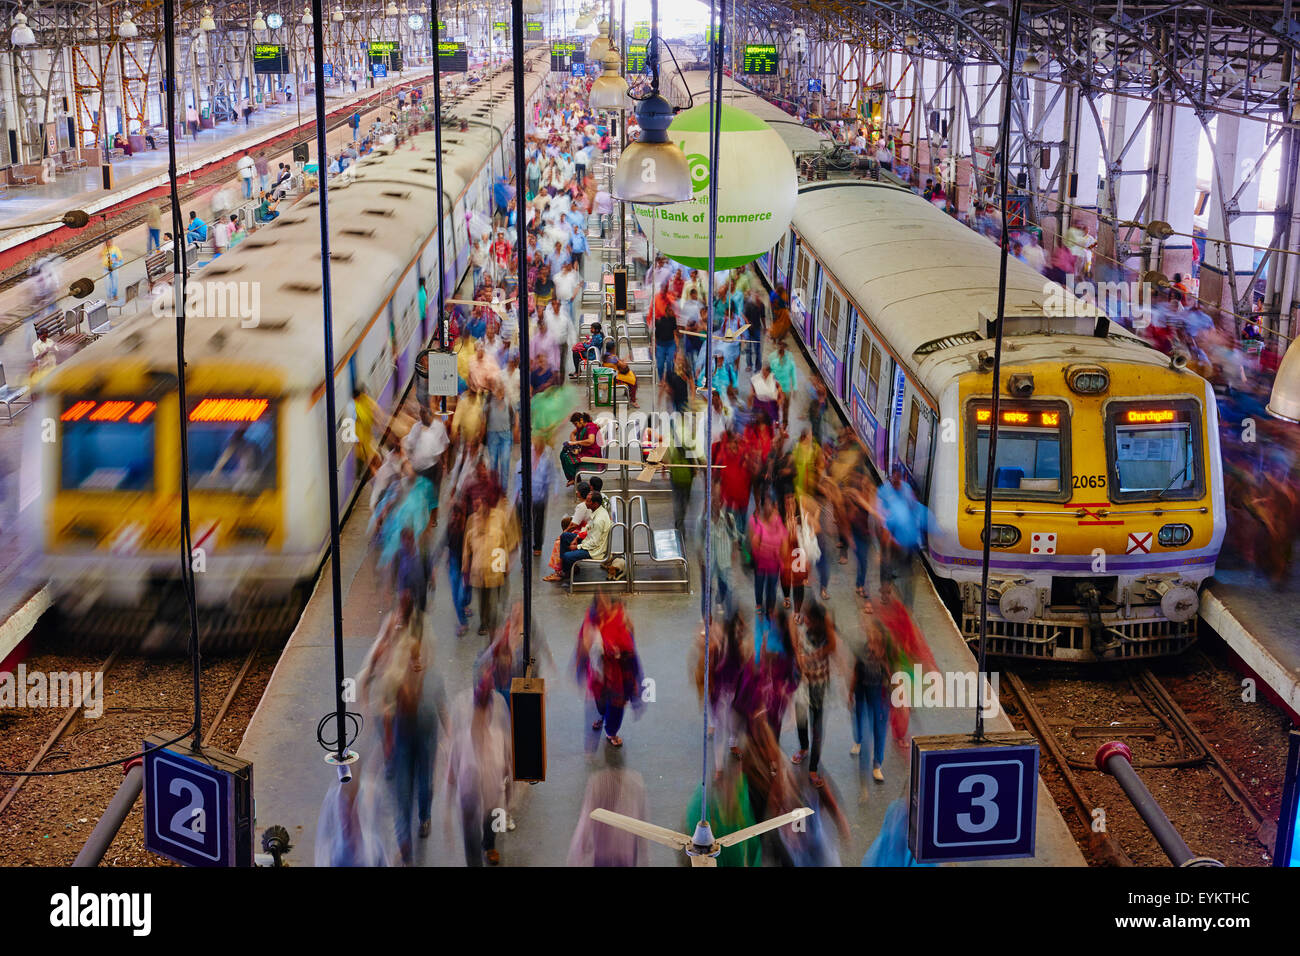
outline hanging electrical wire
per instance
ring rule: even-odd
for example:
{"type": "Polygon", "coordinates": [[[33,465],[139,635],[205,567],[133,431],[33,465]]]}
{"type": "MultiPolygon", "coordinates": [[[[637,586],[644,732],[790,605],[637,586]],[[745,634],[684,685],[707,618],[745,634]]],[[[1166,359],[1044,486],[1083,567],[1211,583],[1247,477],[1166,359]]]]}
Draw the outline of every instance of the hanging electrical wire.
{"type": "MultiPolygon", "coordinates": [[[[988,457],[985,467],[984,510],[982,541],[981,585],[979,594],[980,618],[976,685],[977,689],[975,738],[978,742],[984,738],[984,696],[987,648],[988,583],[990,574],[992,507],[1000,413],[1000,376],[1004,333],[1009,253],[1008,218],[1008,160],[1011,118],[1015,78],[1014,68],[1009,66],[1005,80],[1005,89],[999,136],[999,157],[1001,224],[1001,241],[996,321],[991,378],[991,411],[989,427],[988,457]]],[[[1021,13],[1021,0],[1013,0],[1009,28],[1009,63],[1014,64],[1021,13]]]]}

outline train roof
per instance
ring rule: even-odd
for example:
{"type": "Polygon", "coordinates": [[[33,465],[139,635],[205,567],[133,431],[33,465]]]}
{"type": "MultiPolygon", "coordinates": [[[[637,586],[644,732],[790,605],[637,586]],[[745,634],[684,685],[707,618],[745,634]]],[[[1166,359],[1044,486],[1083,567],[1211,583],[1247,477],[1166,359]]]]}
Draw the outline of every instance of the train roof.
{"type": "MultiPolygon", "coordinates": [[[[723,103],[745,110],[765,121],[780,135],[792,152],[818,151],[831,140],[824,134],[802,124],[785,111],[767,101],[730,77],[723,76],[723,103]]],[[[686,71],[684,75],[673,73],[673,85],[680,99],[679,105],[685,106],[689,101],[688,92],[694,96],[697,105],[709,99],[709,71],[686,71]]]]}
{"type": "MultiPolygon", "coordinates": [[[[190,276],[190,284],[256,283],[261,310],[257,326],[245,329],[238,314],[229,317],[187,316],[186,359],[189,364],[212,360],[268,369],[282,380],[286,391],[312,391],[324,380],[319,195],[313,191],[281,211],[281,216],[190,276]]],[[[333,330],[336,362],[357,342],[392,293],[404,270],[436,232],[436,151],[433,131],[412,136],[400,147],[382,146],[357,162],[350,183],[328,188],[333,330]]],[[[450,105],[442,133],[445,212],[450,217],[454,200],[471,184],[513,124],[512,77],[506,74],[479,85],[450,105]],[[456,119],[470,120],[468,131],[460,131],[456,119]]],[[[113,362],[136,360],[150,369],[174,372],[176,363],[175,320],[169,311],[158,317],[147,310],[62,363],[48,381],[53,388],[67,371],[113,362]]],[[[543,71],[525,73],[526,95],[532,95],[547,74],[543,71]]],[[[253,286],[242,286],[247,303],[253,286]]]]}
{"type": "MultiPolygon", "coordinates": [[[[995,244],[908,190],[890,184],[855,181],[834,181],[803,185],[792,222],[805,243],[929,394],[936,398],[956,374],[974,368],[979,352],[992,350],[982,316],[997,316],[1000,252],[995,244]]],[[[1060,356],[1079,362],[1122,360],[1162,366],[1169,359],[1118,325],[1110,324],[1105,339],[1074,331],[1081,325],[1091,326],[1104,313],[1013,257],[1008,260],[1005,314],[1012,317],[1041,317],[1023,327],[1034,334],[1018,334],[1015,322],[1008,320],[1003,361],[1032,361],[1060,356]],[[1074,318],[1047,321],[1045,308],[1069,300],[1074,318]]]]}

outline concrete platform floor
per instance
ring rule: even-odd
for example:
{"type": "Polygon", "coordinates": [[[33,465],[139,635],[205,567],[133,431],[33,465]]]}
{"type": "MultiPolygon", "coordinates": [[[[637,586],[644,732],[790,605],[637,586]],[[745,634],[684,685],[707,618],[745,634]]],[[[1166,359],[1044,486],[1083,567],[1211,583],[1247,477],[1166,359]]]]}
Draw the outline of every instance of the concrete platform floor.
{"type": "Polygon", "coordinates": [[[1201,616],[1278,697],[1296,719],[1300,720],[1300,604],[1285,597],[1300,592],[1300,569],[1293,565],[1282,587],[1276,588],[1252,568],[1218,568],[1212,586],[1202,595],[1201,616]]]}

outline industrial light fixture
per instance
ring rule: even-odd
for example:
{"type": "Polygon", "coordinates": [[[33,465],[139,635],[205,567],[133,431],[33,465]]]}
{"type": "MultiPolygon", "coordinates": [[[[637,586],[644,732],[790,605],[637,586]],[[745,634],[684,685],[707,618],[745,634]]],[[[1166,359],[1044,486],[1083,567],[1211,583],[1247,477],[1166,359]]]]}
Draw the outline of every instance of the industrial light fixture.
{"type": "Polygon", "coordinates": [[[336,7],[331,16],[332,22],[344,22],[344,15],[342,9],[336,7]]]}
{"type": "Polygon", "coordinates": [[[264,18],[264,14],[260,11],[256,13],[251,25],[251,30],[255,32],[266,32],[268,28],[267,22],[264,18]]]}
{"type": "Polygon", "coordinates": [[[397,17],[399,13],[398,5],[390,0],[385,10],[385,15],[388,17],[397,17]]]}
{"type": "Polygon", "coordinates": [[[604,30],[590,41],[587,57],[589,61],[603,61],[605,57],[611,49],[611,44],[604,30]]]}
{"type": "Polygon", "coordinates": [[[916,48],[919,44],[919,39],[915,33],[909,30],[904,39],[904,44],[907,48],[912,49],[916,48]]]}
{"type": "Polygon", "coordinates": [[[1266,408],[1270,415],[1291,423],[1300,423],[1300,350],[1293,341],[1286,351],[1277,372],[1266,408]]]}
{"type": "Polygon", "coordinates": [[[216,25],[213,16],[213,11],[211,7],[204,7],[202,10],[202,15],[200,20],[199,27],[202,31],[210,32],[216,30],[216,25]]]}
{"type": "Polygon", "coordinates": [[[542,0],[522,0],[522,12],[525,14],[539,14],[543,12],[542,0]]]}
{"type": "Polygon", "coordinates": [[[617,50],[609,49],[601,61],[602,72],[593,82],[589,97],[589,104],[592,109],[609,110],[625,110],[629,104],[628,95],[628,83],[620,73],[621,56],[617,50]]]}
{"type": "Polygon", "coordinates": [[[305,9],[300,21],[303,26],[310,26],[314,23],[310,8],[305,9]]]}
{"type": "Polygon", "coordinates": [[[574,25],[575,29],[580,31],[588,28],[593,22],[591,15],[587,13],[582,13],[576,20],[574,25]]]}
{"type": "Polygon", "coordinates": [[[138,37],[138,26],[134,23],[132,12],[128,9],[123,11],[120,22],[118,26],[118,34],[120,38],[127,39],[138,37]]]}
{"type": "Polygon", "coordinates": [[[14,18],[14,24],[11,34],[11,44],[16,47],[35,45],[36,39],[34,33],[27,23],[27,17],[19,11],[14,18]]]}
{"type": "Polygon", "coordinates": [[[660,79],[658,47],[659,37],[658,0],[651,0],[651,31],[647,49],[646,65],[651,74],[651,91],[649,96],[639,101],[636,113],[641,132],[639,139],[625,147],[614,174],[611,192],[615,199],[647,206],[662,205],[688,201],[693,198],[694,186],[686,156],[682,149],[669,139],[668,130],[673,121],[674,108],[659,92],[660,79]]]}
{"type": "Polygon", "coordinates": [[[1022,64],[1021,69],[1022,73],[1030,75],[1038,73],[1043,67],[1043,62],[1032,52],[1027,55],[1022,64]]]}

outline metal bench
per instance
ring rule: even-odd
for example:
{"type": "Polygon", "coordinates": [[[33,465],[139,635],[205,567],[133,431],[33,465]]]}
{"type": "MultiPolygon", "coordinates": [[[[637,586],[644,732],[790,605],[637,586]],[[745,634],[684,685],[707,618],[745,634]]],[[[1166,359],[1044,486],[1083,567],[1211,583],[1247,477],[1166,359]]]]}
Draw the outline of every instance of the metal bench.
{"type": "Polygon", "coordinates": [[[689,590],[690,580],[688,563],[684,555],[681,537],[675,528],[653,529],[646,519],[646,510],[643,498],[638,494],[640,519],[631,525],[632,548],[629,563],[629,575],[636,583],[638,589],[645,587],[678,587],[689,590]],[[644,547],[638,548],[636,534],[638,529],[644,530],[644,547]]]}
{"type": "MultiPolygon", "coordinates": [[[[629,588],[631,584],[631,575],[630,571],[632,559],[629,550],[630,536],[627,523],[625,519],[612,521],[604,560],[582,559],[575,562],[570,566],[567,584],[570,594],[579,589],[629,588]],[[626,573],[616,579],[610,579],[606,566],[616,558],[623,558],[626,573]],[[599,573],[591,578],[579,576],[579,572],[597,569],[599,573]]],[[[619,496],[612,495],[606,498],[610,505],[612,519],[622,511],[619,496]]]]}
{"type": "Polygon", "coordinates": [[[6,383],[3,366],[0,364],[0,404],[4,405],[7,424],[12,424],[16,416],[32,404],[28,386],[10,386],[6,383]]]}

